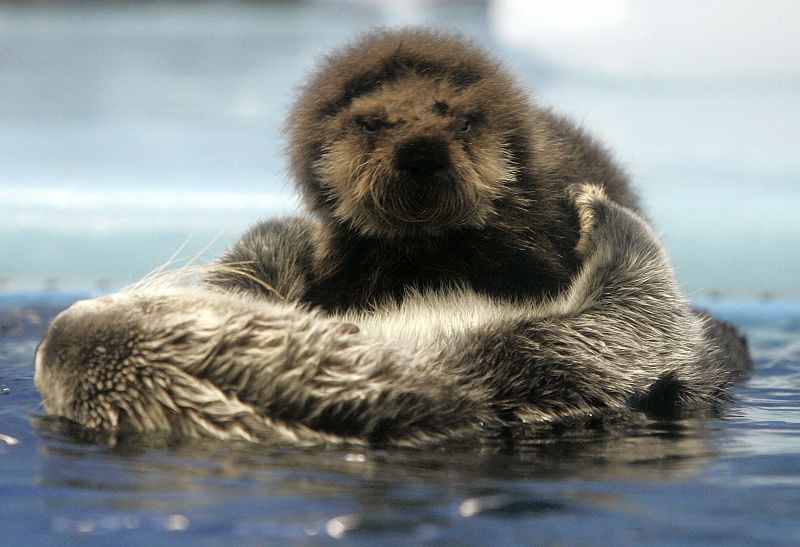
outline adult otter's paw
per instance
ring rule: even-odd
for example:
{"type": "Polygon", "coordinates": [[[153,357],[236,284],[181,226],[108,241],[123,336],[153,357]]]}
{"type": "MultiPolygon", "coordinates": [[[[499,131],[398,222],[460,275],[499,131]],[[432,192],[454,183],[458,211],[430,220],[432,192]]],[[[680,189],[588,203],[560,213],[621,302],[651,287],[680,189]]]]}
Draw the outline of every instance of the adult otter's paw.
{"type": "Polygon", "coordinates": [[[671,268],[662,244],[656,234],[643,218],[633,211],[611,200],[601,186],[588,183],[569,185],[567,192],[576,207],[580,228],[580,236],[575,248],[576,252],[585,260],[592,258],[606,264],[629,269],[633,262],[641,262],[665,273],[672,274],[671,268]],[[636,257],[637,261],[632,261],[632,257],[636,257]]]}
{"type": "Polygon", "coordinates": [[[603,212],[608,206],[608,200],[602,187],[588,183],[570,185],[567,189],[567,193],[576,206],[580,228],[580,236],[575,249],[578,254],[582,256],[586,254],[586,252],[590,235],[597,225],[603,219],[603,212]]]}
{"type": "Polygon", "coordinates": [[[572,184],[567,187],[567,193],[570,198],[575,204],[579,211],[581,223],[581,227],[584,228],[584,222],[590,222],[592,218],[591,206],[596,203],[602,201],[609,201],[602,186],[588,182],[572,184]]]}
{"type": "Polygon", "coordinates": [[[295,302],[302,299],[307,293],[312,267],[311,263],[314,252],[314,242],[317,224],[311,219],[290,217],[261,223],[253,227],[241,237],[239,241],[221,257],[216,267],[210,269],[203,283],[216,288],[265,300],[295,302]]]}

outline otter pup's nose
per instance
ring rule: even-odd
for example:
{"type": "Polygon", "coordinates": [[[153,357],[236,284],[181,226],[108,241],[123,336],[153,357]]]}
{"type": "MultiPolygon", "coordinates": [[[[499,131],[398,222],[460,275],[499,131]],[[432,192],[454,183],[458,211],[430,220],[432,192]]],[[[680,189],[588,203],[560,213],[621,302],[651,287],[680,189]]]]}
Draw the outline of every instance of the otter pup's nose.
{"type": "Polygon", "coordinates": [[[396,169],[420,176],[431,175],[450,166],[450,156],[447,144],[441,137],[418,137],[407,141],[398,148],[395,155],[396,169]]]}

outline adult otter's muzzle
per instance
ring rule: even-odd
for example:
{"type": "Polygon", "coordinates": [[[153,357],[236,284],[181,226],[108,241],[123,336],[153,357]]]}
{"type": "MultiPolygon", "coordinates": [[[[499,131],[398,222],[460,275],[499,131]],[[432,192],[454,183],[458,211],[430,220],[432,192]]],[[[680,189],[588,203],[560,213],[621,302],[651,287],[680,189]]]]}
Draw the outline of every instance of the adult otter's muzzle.
{"type": "MultiPolygon", "coordinates": [[[[74,419],[79,418],[75,411],[83,399],[98,397],[101,402],[111,393],[128,391],[131,380],[135,377],[127,367],[135,345],[135,331],[133,323],[127,315],[115,312],[117,297],[110,296],[91,300],[79,301],[58,315],[51,324],[43,340],[37,349],[35,363],[35,384],[42,394],[44,407],[49,413],[58,414],[74,419]]],[[[109,425],[101,419],[95,425],[109,425]]]]}

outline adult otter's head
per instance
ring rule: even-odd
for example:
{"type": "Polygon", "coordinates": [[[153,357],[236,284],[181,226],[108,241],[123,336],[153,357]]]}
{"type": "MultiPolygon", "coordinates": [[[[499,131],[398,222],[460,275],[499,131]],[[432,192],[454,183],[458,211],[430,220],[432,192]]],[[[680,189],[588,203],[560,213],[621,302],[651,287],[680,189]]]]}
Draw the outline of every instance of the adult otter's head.
{"type": "Polygon", "coordinates": [[[48,414],[61,416],[88,428],[112,432],[169,431],[179,436],[254,439],[270,429],[268,421],[249,404],[238,398],[248,393],[240,381],[250,375],[242,372],[251,364],[242,364],[247,355],[258,355],[263,366],[264,356],[253,350],[252,329],[258,309],[242,299],[210,292],[195,287],[125,292],[76,303],[55,318],[37,350],[34,381],[42,396],[43,407],[48,414]]]}
{"type": "Polygon", "coordinates": [[[385,237],[439,234],[451,228],[483,226],[495,212],[493,201],[507,193],[507,186],[516,178],[519,159],[514,154],[528,137],[530,109],[527,99],[498,64],[473,45],[455,36],[418,30],[378,31],[329,56],[304,88],[288,122],[292,168],[310,208],[364,234],[385,237]]]}

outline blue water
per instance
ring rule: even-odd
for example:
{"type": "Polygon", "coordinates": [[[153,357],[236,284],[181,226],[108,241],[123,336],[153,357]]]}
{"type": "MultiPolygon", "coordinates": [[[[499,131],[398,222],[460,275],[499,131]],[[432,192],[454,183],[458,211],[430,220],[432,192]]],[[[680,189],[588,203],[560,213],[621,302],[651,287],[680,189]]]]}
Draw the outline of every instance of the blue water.
{"type": "Polygon", "coordinates": [[[191,544],[314,543],[344,539],[364,545],[438,543],[503,545],[656,543],[665,544],[796,544],[800,531],[800,303],[718,301],[710,305],[715,312],[744,326],[756,363],[755,373],[734,390],[735,402],[719,419],[654,422],[538,439],[512,450],[479,450],[463,447],[438,451],[402,450],[299,449],[235,443],[203,442],[180,446],[143,446],[144,440],[111,446],[65,431],[61,424],[36,417],[41,402],[33,384],[33,352],[48,320],[77,295],[55,293],[9,297],[0,302],[0,521],[4,544],[62,544],[72,541],[91,544],[191,544]]]}

